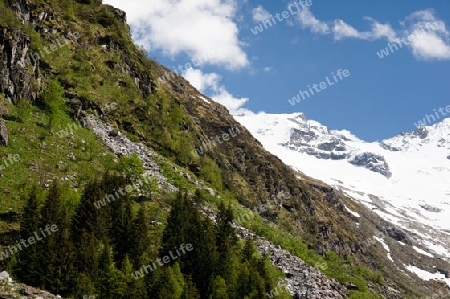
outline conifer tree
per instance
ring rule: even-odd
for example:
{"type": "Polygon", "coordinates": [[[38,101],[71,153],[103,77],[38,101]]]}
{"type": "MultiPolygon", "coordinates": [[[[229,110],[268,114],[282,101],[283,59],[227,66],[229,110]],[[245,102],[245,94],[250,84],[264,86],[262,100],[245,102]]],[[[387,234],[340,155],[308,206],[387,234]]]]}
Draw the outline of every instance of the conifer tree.
{"type": "Polygon", "coordinates": [[[180,299],[182,295],[184,286],[184,278],[182,274],[178,263],[176,263],[172,266],[167,266],[160,269],[161,272],[159,284],[160,286],[157,297],[159,299],[180,299]]]}
{"type": "MultiPolygon", "coordinates": [[[[30,237],[34,236],[34,232],[38,232],[41,217],[37,195],[37,186],[33,186],[32,190],[27,199],[20,225],[20,234],[21,238],[26,240],[30,237]]],[[[19,253],[18,258],[17,273],[25,283],[40,283],[41,276],[39,271],[40,267],[36,246],[28,246],[19,253]]]]}
{"type": "Polygon", "coordinates": [[[238,239],[235,229],[232,227],[233,217],[233,213],[230,207],[226,208],[222,201],[219,206],[219,211],[216,217],[216,240],[217,252],[218,256],[217,263],[216,274],[221,276],[228,283],[232,283],[234,279],[233,270],[236,265],[232,262],[236,260],[236,247],[238,239]]]}
{"type": "Polygon", "coordinates": [[[70,279],[73,273],[74,249],[68,233],[69,231],[70,220],[63,207],[62,193],[62,189],[55,180],[51,185],[44,205],[41,211],[42,217],[39,227],[42,228],[56,226],[56,231],[48,235],[36,244],[37,254],[46,267],[42,267],[41,273],[42,279],[42,284],[45,288],[58,293],[66,292],[68,287],[70,287],[70,279]]]}
{"type": "Polygon", "coordinates": [[[190,275],[186,275],[184,279],[185,282],[181,299],[200,299],[200,296],[197,289],[195,285],[192,281],[192,279],[190,275]]]}
{"type": "Polygon", "coordinates": [[[124,261],[125,255],[131,252],[133,247],[136,245],[131,242],[132,240],[133,231],[132,224],[133,224],[131,202],[130,196],[127,193],[120,201],[117,205],[113,206],[112,210],[110,210],[114,212],[111,215],[112,221],[112,225],[111,229],[110,234],[111,241],[114,247],[115,255],[115,261],[120,264],[124,261]]]}
{"type": "Polygon", "coordinates": [[[227,292],[227,288],[226,284],[225,279],[217,275],[213,282],[212,289],[212,295],[208,298],[213,299],[228,299],[229,297],[227,292]]]}
{"type": "Polygon", "coordinates": [[[115,298],[118,294],[119,290],[119,283],[123,282],[120,278],[119,270],[117,269],[113,259],[113,254],[111,246],[107,244],[101,244],[101,252],[98,258],[98,278],[95,283],[95,287],[102,296],[102,298],[109,299],[115,298]]]}
{"type": "Polygon", "coordinates": [[[150,240],[148,235],[149,231],[149,221],[146,213],[144,204],[142,202],[137,216],[133,222],[132,226],[133,228],[131,232],[130,240],[130,244],[132,244],[130,251],[130,259],[133,265],[136,269],[143,265],[145,261],[145,257],[144,255],[148,248],[150,244],[150,240]]]}

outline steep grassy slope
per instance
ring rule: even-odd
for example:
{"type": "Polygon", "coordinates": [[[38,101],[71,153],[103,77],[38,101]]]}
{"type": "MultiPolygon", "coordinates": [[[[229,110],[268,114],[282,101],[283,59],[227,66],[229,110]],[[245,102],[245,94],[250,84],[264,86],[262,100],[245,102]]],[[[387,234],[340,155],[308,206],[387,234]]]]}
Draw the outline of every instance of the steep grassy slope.
{"type": "MultiPolygon", "coordinates": [[[[107,151],[89,130],[73,126],[88,112],[97,114],[123,131],[134,141],[141,141],[161,155],[161,165],[167,177],[176,177],[176,186],[190,191],[196,188],[171,170],[173,164],[205,182],[218,191],[221,198],[234,204],[237,216],[250,214],[241,205],[250,208],[273,201],[280,192],[290,195],[279,205],[271,205],[259,214],[276,225],[277,229],[268,226],[259,215],[240,217],[243,223],[314,265],[325,262],[327,267],[323,269],[326,274],[343,282],[352,282],[357,286],[349,294],[357,298],[370,298],[369,291],[395,297],[388,288],[397,288],[401,293],[397,298],[418,297],[425,289],[423,283],[406,276],[388,261],[382,247],[363,248],[362,243],[374,234],[375,225],[369,223],[366,230],[355,231],[353,215],[345,211],[344,205],[353,206],[349,200],[328,186],[296,173],[267,151],[243,128],[236,122],[224,107],[206,99],[185,80],[176,74],[158,87],[156,81],[171,72],[157,63],[146,58],[146,53],[132,43],[123,11],[92,1],[53,1],[52,6],[42,1],[0,1],[5,17],[1,19],[0,66],[3,71],[0,86],[0,106],[9,109],[7,127],[10,135],[10,147],[0,148],[0,158],[19,153],[20,161],[2,172],[0,193],[2,200],[2,245],[8,244],[17,229],[17,220],[5,217],[21,212],[22,203],[20,196],[33,181],[45,186],[53,178],[66,178],[68,199],[76,206],[79,199],[79,191],[89,179],[99,175],[110,161],[107,151]],[[196,149],[203,146],[204,141],[228,134],[228,139],[199,155],[196,149]],[[72,125],[75,133],[60,137],[57,132],[66,131],[72,125]],[[67,41],[66,45],[51,48],[63,39],[67,41]],[[62,101],[58,94],[58,85],[62,87],[62,101]],[[22,103],[21,99],[32,103],[33,107],[22,103]],[[290,232],[281,236],[280,231],[290,232]]],[[[167,206],[151,202],[153,211],[167,206]]],[[[218,202],[217,197],[210,197],[211,202],[218,202]]],[[[158,220],[165,222],[163,212],[158,220]]]]}

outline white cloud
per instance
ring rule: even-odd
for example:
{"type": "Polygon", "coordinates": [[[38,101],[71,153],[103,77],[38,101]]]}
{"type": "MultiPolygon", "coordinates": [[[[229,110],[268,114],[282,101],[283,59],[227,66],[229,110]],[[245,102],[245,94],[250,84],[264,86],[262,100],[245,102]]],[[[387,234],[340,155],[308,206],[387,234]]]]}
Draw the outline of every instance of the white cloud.
{"type": "Polygon", "coordinates": [[[304,7],[298,14],[298,19],[303,28],[309,28],[311,32],[315,33],[324,34],[329,33],[329,26],[324,22],[318,21],[315,17],[307,7],[304,7]]]}
{"type": "Polygon", "coordinates": [[[332,21],[332,30],[329,30],[330,26],[325,22],[316,19],[309,9],[304,9],[299,13],[298,20],[302,27],[310,29],[311,32],[319,34],[326,34],[333,33],[335,40],[342,40],[348,38],[353,38],[371,41],[378,40],[383,38],[392,43],[400,43],[400,39],[404,39],[411,35],[414,35],[414,39],[408,41],[410,44],[408,46],[416,58],[423,59],[450,59],[450,31],[446,30],[445,22],[435,17],[435,13],[432,9],[428,9],[414,12],[404,19],[405,21],[400,22],[401,28],[396,30],[389,24],[383,24],[369,17],[363,18],[371,23],[371,30],[362,32],[353,27],[342,20],[338,19],[332,21]]]}
{"type": "Polygon", "coordinates": [[[229,110],[231,114],[234,114],[250,99],[246,98],[236,98],[226,90],[224,86],[219,84],[221,79],[220,75],[213,73],[204,73],[198,69],[190,68],[184,72],[183,75],[190,83],[202,93],[208,94],[213,100],[225,106],[229,110]]]}
{"type": "Polygon", "coordinates": [[[354,28],[343,21],[341,20],[335,20],[334,25],[333,31],[335,35],[335,39],[338,40],[349,37],[358,38],[360,37],[360,33],[354,28]]]}
{"type": "Polygon", "coordinates": [[[334,26],[333,31],[335,36],[335,40],[338,40],[346,38],[354,38],[366,40],[376,40],[382,38],[387,38],[389,42],[394,42],[396,38],[396,33],[394,29],[388,24],[382,24],[373,19],[369,17],[365,17],[365,19],[371,22],[372,26],[371,31],[360,32],[350,25],[349,25],[342,20],[334,20],[334,26]]]}
{"type": "Polygon", "coordinates": [[[181,53],[185,53],[192,58],[206,57],[205,63],[224,66],[231,69],[243,68],[249,64],[248,57],[242,49],[243,44],[238,38],[239,29],[233,20],[236,16],[237,5],[235,0],[155,0],[151,1],[141,0],[107,0],[103,2],[125,10],[128,22],[131,26],[133,37],[136,41],[150,51],[157,49],[162,50],[166,55],[173,56],[181,53]],[[205,53],[215,53],[209,56],[205,53]]]}
{"type": "Polygon", "coordinates": [[[372,22],[372,32],[369,33],[369,39],[376,40],[385,37],[389,42],[393,42],[397,38],[397,34],[393,28],[388,24],[382,24],[375,20],[369,17],[365,17],[365,19],[371,22],[372,22]]]}
{"type": "Polygon", "coordinates": [[[204,74],[201,70],[192,68],[188,68],[183,74],[183,77],[187,80],[198,90],[202,93],[204,93],[209,88],[213,90],[217,90],[218,88],[218,82],[219,82],[221,78],[218,74],[214,73],[212,73],[204,74]]]}
{"type": "Polygon", "coordinates": [[[418,58],[425,59],[450,59],[450,45],[444,41],[441,37],[436,34],[429,33],[416,39],[411,42],[412,51],[414,55],[418,58]]]}
{"type": "Polygon", "coordinates": [[[257,23],[261,22],[270,18],[271,17],[270,13],[266,10],[260,5],[258,7],[254,8],[252,12],[253,14],[253,21],[257,23]]]}
{"type": "Polygon", "coordinates": [[[404,36],[413,35],[417,37],[410,41],[410,47],[415,57],[426,60],[429,59],[450,59],[450,32],[447,30],[444,22],[435,17],[434,11],[431,8],[426,10],[418,11],[413,13],[405,19],[406,21],[402,24],[405,28],[404,32],[404,36]]]}
{"type": "Polygon", "coordinates": [[[267,66],[263,68],[264,72],[269,72],[274,68],[267,66]]]}

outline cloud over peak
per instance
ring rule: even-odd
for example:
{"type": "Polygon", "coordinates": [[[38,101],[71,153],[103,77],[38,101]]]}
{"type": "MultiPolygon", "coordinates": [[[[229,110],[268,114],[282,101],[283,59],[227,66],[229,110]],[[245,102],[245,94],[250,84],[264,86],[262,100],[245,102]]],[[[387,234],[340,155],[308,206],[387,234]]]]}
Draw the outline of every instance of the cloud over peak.
{"type": "Polygon", "coordinates": [[[167,55],[174,56],[178,54],[185,53],[192,58],[205,57],[205,53],[215,53],[209,56],[205,62],[207,64],[223,66],[230,69],[237,69],[247,66],[249,62],[248,57],[241,47],[242,43],[238,37],[239,30],[233,19],[236,15],[237,5],[235,0],[222,1],[218,0],[154,0],[150,2],[143,0],[108,0],[107,3],[127,11],[127,19],[131,26],[133,37],[137,43],[142,45],[148,50],[160,50],[167,55]]]}

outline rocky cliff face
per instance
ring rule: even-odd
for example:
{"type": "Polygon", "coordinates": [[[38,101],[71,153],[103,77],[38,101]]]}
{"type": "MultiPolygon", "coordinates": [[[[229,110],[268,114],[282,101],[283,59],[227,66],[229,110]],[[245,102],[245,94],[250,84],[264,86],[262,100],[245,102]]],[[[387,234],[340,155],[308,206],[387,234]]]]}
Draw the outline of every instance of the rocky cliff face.
{"type": "MultiPolygon", "coordinates": [[[[14,103],[20,98],[35,101],[41,86],[41,79],[40,70],[38,66],[38,61],[30,59],[31,49],[31,36],[19,28],[0,28],[0,68],[2,71],[0,78],[0,92],[4,94],[6,98],[14,103]]],[[[12,4],[11,8],[14,12],[21,23],[32,23],[37,26],[44,21],[52,18],[48,13],[42,13],[36,16],[32,13],[32,5],[27,1],[20,1],[12,4]]]]}

